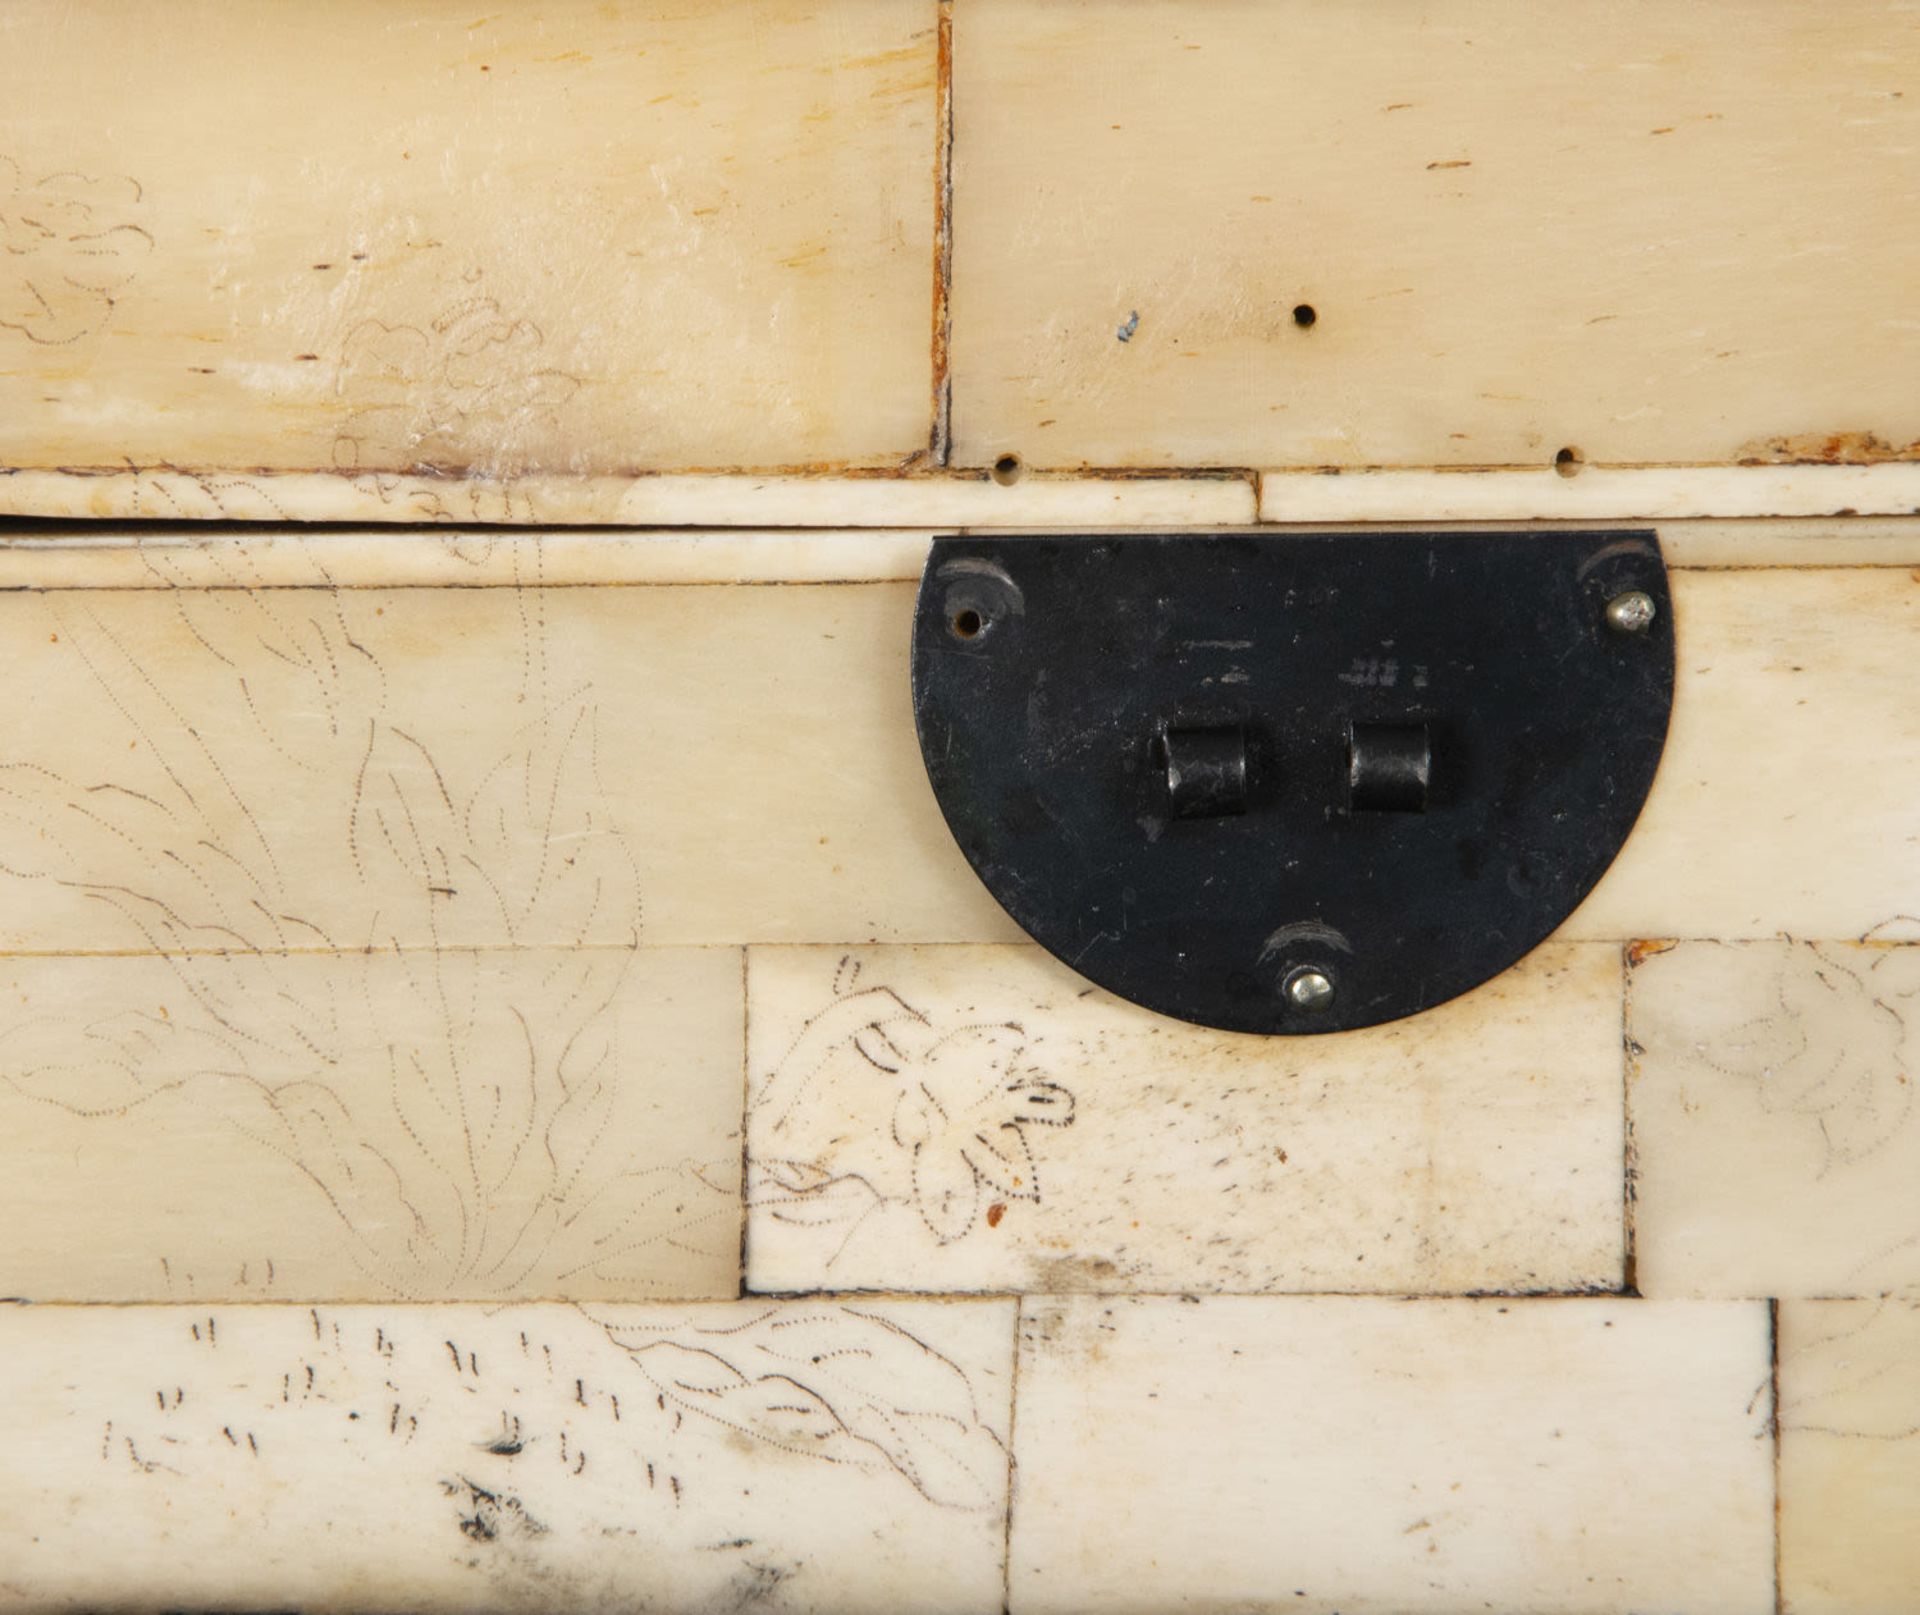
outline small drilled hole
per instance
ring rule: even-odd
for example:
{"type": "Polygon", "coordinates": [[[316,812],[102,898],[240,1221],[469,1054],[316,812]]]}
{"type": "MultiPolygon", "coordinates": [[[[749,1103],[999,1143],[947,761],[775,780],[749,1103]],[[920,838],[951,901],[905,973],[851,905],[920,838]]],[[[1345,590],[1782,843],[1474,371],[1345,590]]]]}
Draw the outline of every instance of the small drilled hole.
{"type": "Polygon", "coordinates": [[[1302,329],[1313,327],[1317,320],[1317,312],[1312,304],[1302,303],[1294,307],[1292,311],[1292,317],[1295,324],[1302,329]]]}
{"type": "Polygon", "coordinates": [[[985,625],[984,618],[978,610],[971,608],[964,608],[952,616],[952,630],[958,638],[969,639],[979,636],[985,625]]]}
{"type": "Polygon", "coordinates": [[[1019,480],[1023,469],[1022,463],[1017,454],[1008,453],[1000,456],[994,463],[991,474],[995,482],[1003,486],[1009,486],[1019,480]]]}
{"type": "Polygon", "coordinates": [[[1563,477],[1571,477],[1578,474],[1584,463],[1584,457],[1577,448],[1569,446],[1560,448],[1555,456],[1554,463],[1557,473],[1563,477]]]}

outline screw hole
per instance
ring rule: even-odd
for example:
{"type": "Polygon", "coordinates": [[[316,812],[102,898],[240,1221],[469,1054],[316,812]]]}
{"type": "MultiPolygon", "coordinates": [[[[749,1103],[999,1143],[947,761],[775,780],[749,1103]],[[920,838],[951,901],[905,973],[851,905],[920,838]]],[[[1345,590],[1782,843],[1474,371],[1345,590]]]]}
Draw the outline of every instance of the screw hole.
{"type": "Polygon", "coordinates": [[[951,622],[952,630],[956,636],[962,639],[971,639],[978,636],[985,627],[985,621],[981,613],[973,608],[964,608],[953,615],[951,622]]]}
{"type": "Polygon", "coordinates": [[[1302,303],[1293,307],[1292,316],[1295,325],[1303,329],[1312,327],[1317,321],[1317,312],[1312,304],[1302,303]]]}
{"type": "Polygon", "coordinates": [[[1578,474],[1584,464],[1584,457],[1578,449],[1570,446],[1559,449],[1554,458],[1555,469],[1560,476],[1569,478],[1578,474]]]}
{"type": "Polygon", "coordinates": [[[1007,453],[1002,455],[994,462],[991,473],[993,480],[1001,486],[1009,486],[1018,481],[1022,474],[1023,466],[1018,454],[1007,453]]]}

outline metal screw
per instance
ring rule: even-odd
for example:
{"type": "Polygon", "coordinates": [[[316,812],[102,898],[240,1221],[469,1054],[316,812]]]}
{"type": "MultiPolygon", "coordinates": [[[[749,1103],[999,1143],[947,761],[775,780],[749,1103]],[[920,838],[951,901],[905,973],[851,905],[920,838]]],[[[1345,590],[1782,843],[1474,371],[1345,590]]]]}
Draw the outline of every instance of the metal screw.
{"type": "Polygon", "coordinates": [[[1334,985],[1329,976],[1320,969],[1308,966],[1296,969],[1287,976],[1284,983],[1285,995],[1293,1006],[1304,1011],[1317,1012],[1329,1006],[1334,998],[1334,985]]]}
{"type": "Polygon", "coordinates": [[[1616,633],[1640,633],[1650,627],[1656,615],[1656,607],[1652,598],[1644,591],[1630,591],[1617,596],[1608,602],[1605,611],[1606,624],[1616,633]]]}

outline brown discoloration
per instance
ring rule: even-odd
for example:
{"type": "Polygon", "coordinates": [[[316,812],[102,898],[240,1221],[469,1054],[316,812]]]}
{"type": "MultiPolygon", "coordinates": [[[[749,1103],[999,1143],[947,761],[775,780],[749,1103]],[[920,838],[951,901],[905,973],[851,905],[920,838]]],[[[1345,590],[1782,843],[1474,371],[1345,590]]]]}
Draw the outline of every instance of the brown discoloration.
{"type": "Polygon", "coordinates": [[[952,242],[952,95],[953,41],[951,0],[941,0],[938,10],[935,89],[934,224],[931,361],[932,416],[927,463],[943,469],[951,459],[950,305],[952,242]]]}
{"type": "Polygon", "coordinates": [[[1874,431],[1853,431],[1827,433],[1813,432],[1770,437],[1749,442],[1736,451],[1735,460],[1742,465],[1777,464],[1869,464],[1920,460],[1920,439],[1901,445],[1891,443],[1874,431]]]}
{"type": "Polygon", "coordinates": [[[1656,955],[1670,951],[1677,945],[1675,941],[1664,939],[1643,939],[1630,942],[1626,951],[1627,964],[1635,966],[1656,955]]]}
{"type": "Polygon", "coordinates": [[[1081,1292],[1104,1293],[1126,1288],[1122,1272],[1114,1262],[1104,1257],[1059,1256],[1047,1258],[1039,1265],[1035,1277],[1035,1287],[1044,1293],[1070,1293],[1081,1292]]]}
{"type": "Polygon", "coordinates": [[[986,1213],[986,1220],[989,1227],[997,1227],[1007,1212],[1007,1205],[1003,1202],[995,1202],[988,1207],[986,1213]]]}

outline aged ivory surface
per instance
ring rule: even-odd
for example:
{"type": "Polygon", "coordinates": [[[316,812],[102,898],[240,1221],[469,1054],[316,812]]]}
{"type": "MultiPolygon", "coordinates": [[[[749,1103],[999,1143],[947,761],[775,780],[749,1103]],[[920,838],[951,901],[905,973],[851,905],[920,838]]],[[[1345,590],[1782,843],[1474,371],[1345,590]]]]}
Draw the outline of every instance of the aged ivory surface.
{"type": "Polygon", "coordinates": [[[1775,1385],[1781,1406],[1780,1572],[1808,1608],[1848,1608],[1903,1574],[1892,1528],[1861,1524],[1859,1568],[1824,1545],[1827,1491],[1905,1485],[1897,1325],[1913,1271],[1899,1167],[1912,1156],[1913,860],[1896,827],[1917,772],[1894,659],[1912,634],[1914,582],[1896,568],[1676,570],[1687,648],[1670,758],[1628,856],[1563,934],[1502,979],[1424,1018],[1329,1042],[1238,1038],[1175,1025],[1099,994],[1010,930],[947,841],[918,766],[905,699],[904,634],[923,535],[899,534],[838,582],[856,540],[779,537],[422,535],[404,557],[367,536],[276,531],[192,541],[145,530],[5,553],[34,583],[0,594],[0,655],[18,703],[0,770],[0,1207],[11,1430],[47,1460],[5,1470],[5,1598],[21,1609],[115,1598],[134,1560],[73,1552],[111,1512],[161,1602],[287,1598],[347,1610],[394,1586],[420,1608],[643,1600],[698,1607],[1148,1608],[1181,1596],[1147,1567],[1220,1530],[1217,1589],[1333,1610],[1370,1595],[1440,1609],[1466,1589],[1550,1608],[1763,1608],[1771,1596],[1775,1385]],[[1351,1439],[1409,1374],[1423,1404],[1539,1423],[1536,1467],[1435,1413],[1392,1449],[1351,1439]],[[1854,838],[1821,832],[1841,753],[1825,713],[1844,701],[1892,738],[1875,778],[1847,788],[1854,838]],[[1537,1466],[1561,1477],[1539,1524],[1555,1545],[1517,1582],[1496,1535],[1537,1466]],[[1165,1499],[1157,1537],[1128,1522],[1153,1488],[1097,1480],[1164,1464],[1176,1434],[1208,1467],[1165,1499]],[[1692,1548],[1601,1501],[1657,1477],[1689,1515],[1692,1548]],[[299,1502],[377,1459],[380,1483],[331,1509],[337,1543],[313,1540],[299,1502]],[[1300,1526],[1257,1547],[1205,1499],[1239,1496],[1300,1526]],[[1217,1395],[1262,1350],[1295,1394],[1217,1395]],[[1301,1525],[1330,1484],[1355,1498],[1349,1535],[1301,1525]],[[1576,1419],[1599,1382],[1637,1435],[1576,1419]],[[1741,818],[1721,807],[1759,767],[1775,783],[1741,818]],[[1086,1532],[1119,1534],[1093,1559],[1061,1546],[1086,1532]],[[1322,1408],[1321,1434],[1300,1445],[1301,1400],[1322,1408]],[[1854,940],[1764,939],[1784,925],[1854,940]]]}
{"type": "Polygon", "coordinates": [[[237,10],[205,0],[12,0],[0,20],[0,1159],[0,1610],[1221,1611],[1897,1612],[1920,1583],[1919,1197],[1920,405],[1915,402],[1920,16],[1909,4],[1467,0],[1428,9],[1020,0],[563,0],[482,11],[395,0],[237,10]],[[1453,530],[1518,522],[1656,525],[1669,563],[1680,666],[1662,772],[1620,861],[1556,936],[1505,976],[1425,1017],[1341,1038],[1259,1041],[1167,1022],[1098,991],[1023,938],[964,864],[927,785],[908,700],[907,631],[926,548],[938,532],[1414,524],[1453,530]]]}

